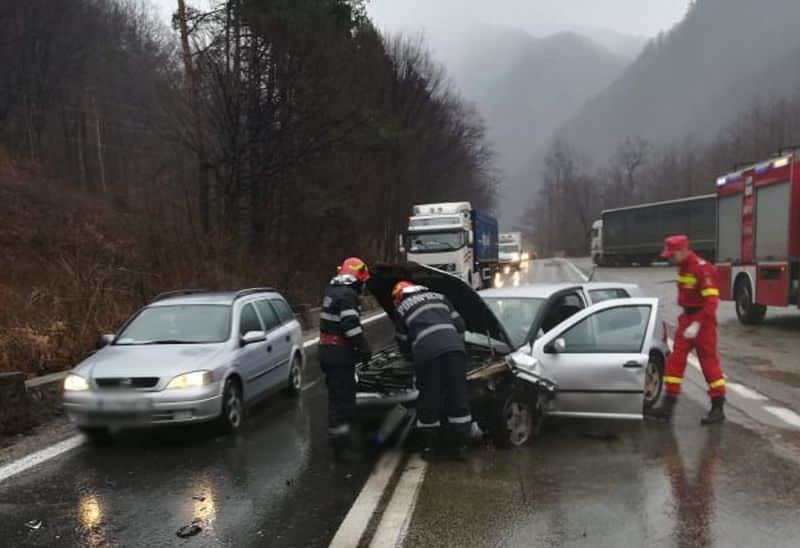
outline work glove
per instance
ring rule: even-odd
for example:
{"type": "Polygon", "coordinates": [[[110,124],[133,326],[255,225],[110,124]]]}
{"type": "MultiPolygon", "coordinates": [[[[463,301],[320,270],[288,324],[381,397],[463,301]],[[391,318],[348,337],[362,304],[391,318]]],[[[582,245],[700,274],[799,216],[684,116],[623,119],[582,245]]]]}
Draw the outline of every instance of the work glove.
{"type": "Polygon", "coordinates": [[[699,332],[700,328],[700,322],[694,321],[685,329],[683,334],[685,339],[692,340],[696,338],[699,332]]]}

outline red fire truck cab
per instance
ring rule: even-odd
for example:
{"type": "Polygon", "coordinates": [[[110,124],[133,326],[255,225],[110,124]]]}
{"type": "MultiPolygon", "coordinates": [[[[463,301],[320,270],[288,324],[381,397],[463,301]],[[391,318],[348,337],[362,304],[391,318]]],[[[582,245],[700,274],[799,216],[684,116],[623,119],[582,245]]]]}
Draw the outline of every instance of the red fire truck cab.
{"type": "Polygon", "coordinates": [[[758,324],[764,319],[768,305],[782,307],[800,304],[800,150],[781,153],[769,160],[720,177],[717,181],[717,261],[721,300],[734,300],[738,318],[744,324],[758,324]]]}

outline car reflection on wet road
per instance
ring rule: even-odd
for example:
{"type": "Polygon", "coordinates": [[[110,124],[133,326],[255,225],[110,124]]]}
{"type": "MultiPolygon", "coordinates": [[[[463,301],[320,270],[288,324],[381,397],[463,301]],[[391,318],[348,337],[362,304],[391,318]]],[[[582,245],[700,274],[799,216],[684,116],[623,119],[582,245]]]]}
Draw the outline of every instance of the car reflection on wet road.
{"type": "MultiPolygon", "coordinates": [[[[764,423],[738,400],[732,401],[728,422],[717,429],[698,425],[707,404],[701,377],[695,371],[687,379],[674,423],[550,420],[530,446],[504,452],[488,446],[473,449],[467,463],[436,462],[429,465],[409,497],[408,520],[399,544],[408,548],[572,546],[582,547],[661,546],[668,547],[741,546],[795,547],[800,536],[800,429],[792,430],[790,423],[764,423]]],[[[126,434],[109,447],[81,447],[0,482],[0,546],[214,546],[327,547],[361,491],[379,454],[355,465],[333,464],[327,443],[324,383],[320,383],[314,349],[310,349],[309,385],[298,402],[278,395],[255,408],[239,436],[217,437],[200,428],[126,434]],[[201,528],[197,535],[184,540],[175,531],[194,522],[201,528]],[[42,520],[39,529],[26,528],[25,523],[42,520]]],[[[561,261],[533,261],[529,270],[520,274],[519,283],[573,280],[579,275],[561,261]]],[[[387,320],[368,326],[368,333],[377,348],[393,336],[387,320]]],[[[653,294],[663,271],[638,272],[645,295],[653,294]]],[[[754,406],[778,406],[776,402],[752,390],[754,406]]],[[[404,500],[387,491],[381,499],[386,507],[404,500]]],[[[370,521],[375,526],[387,516],[376,516],[370,521]]]]}
{"type": "MultiPolygon", "coordinates": [[[[729,422],[717,428],[703,428],[698,423],[707,403],[702,383],[687,383],[674,422],[592,423],[576,420],[554,420],[546,423],[542,436],[525,449],[513,451],[475,450],[468,464],[436,463],[428,467],[403,544],[407,547],[495,546],[500,547],[558,546],[583,547],[656,546],[698,547],[709,546],[797,546],[800,530],[796,512],[800,504],[800,467],[798,447],[779,443],[786,431],[758,425],[732,407],[729,422]]],[[[523,281],[546,282],[574,279],[575,273],[558,261],[538,261],[523,281]]]]}
{"type": "MultiPolygon", "coordinates": [[[[124,433],[108,447],[84,446],[0,483],[0,546],[171,546],[189,541],[194,546],[327,546],[368,475],[376,455],[359,464],[333,465],[327,443],[326,390],[319,380],[315,348],[311,348],[306,390],[298,401],[277,394],[252,410],[240,434],[233,436],[216,436],[201,426],[145,432],[124,433]],[[202,530],[188,541],[176,537],[177,529],[195,522],[202,530]],[[30,520],[42,520],[42,528],[33,531],[23,525],[30,520]]],[[[390,340],[391,330],[387,323],[377,322],[367,328],[377,342],[390,340]]]]}

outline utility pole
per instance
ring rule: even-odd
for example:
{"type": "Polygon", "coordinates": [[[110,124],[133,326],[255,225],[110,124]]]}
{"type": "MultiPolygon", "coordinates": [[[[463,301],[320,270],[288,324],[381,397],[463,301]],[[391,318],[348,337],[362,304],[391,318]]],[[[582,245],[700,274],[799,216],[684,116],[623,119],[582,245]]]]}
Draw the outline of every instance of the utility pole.
{"type": "Polygon", "coordinates": [[[98,159],[98,163],[100,174],[101,188],[103,193],[107,193],[107,185],[103,151],[102,136],[101,128],[100,124],[99,111],[97,106],[96,97],[92,96],[92,103],[95,121],[96,139],[96,144],[98,159]]]}
{"type": "Polygon", "coordinates": [[[205,138],[200,110],[199,91],[200,87],[199,74],[193,62],[189,36],[187,7],[185,0],[177,0],[177,16],[186,82],[192,114],[195,126],[195,140],[196,160],[199,180],[198,184],[199,202],[201,222],[203,230],[209,231],[211,223],[210,200],[210,186],[209,175],[206,163],[206,153],[205,138]]]}

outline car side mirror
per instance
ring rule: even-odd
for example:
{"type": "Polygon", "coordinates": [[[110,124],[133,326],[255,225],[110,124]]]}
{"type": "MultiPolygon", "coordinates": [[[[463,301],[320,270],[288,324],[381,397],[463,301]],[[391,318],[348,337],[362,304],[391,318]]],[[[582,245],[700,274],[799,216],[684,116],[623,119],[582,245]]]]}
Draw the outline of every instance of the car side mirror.
{"type": "Polygon", "coordinates": [[[566,341],[562,338],[558,338],[551,343],[546,349],[547,353],[556,354],[562,353],[566,351],[566,341]]]}
{"type": "Polygon", "coordinates": [[[115,338],[115,334],[101,334],[96,342],[96,349],[98,350],[103,348],[109,345],[113,342],[115,338]]]}
{"type": "Polygon", "coordinates": [[[266,333],[263,331],[249,331],[243,335],[240,340],[242,346],[246,346],[254,343],[263,342],[267,340],[266,333]]]}

